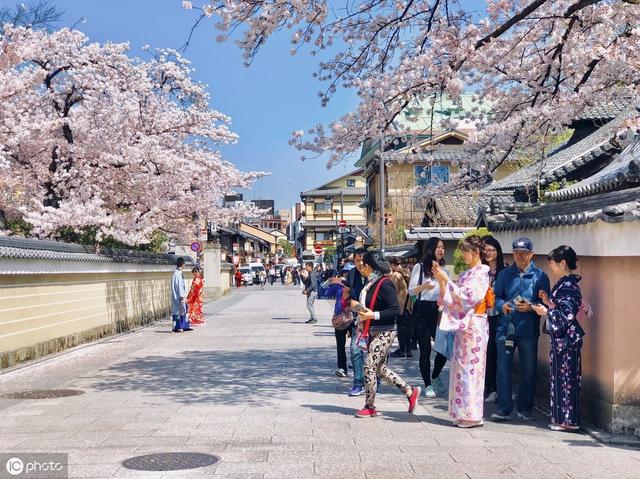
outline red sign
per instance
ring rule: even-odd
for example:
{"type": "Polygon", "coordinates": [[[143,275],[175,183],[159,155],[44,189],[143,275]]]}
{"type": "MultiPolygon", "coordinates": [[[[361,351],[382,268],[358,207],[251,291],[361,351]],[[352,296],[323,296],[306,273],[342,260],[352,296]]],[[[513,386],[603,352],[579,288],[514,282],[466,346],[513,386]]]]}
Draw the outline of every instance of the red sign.
{"type": "Polygon", "coordinates": [[[347,221],[343,219],[341,220],[340,220],[338,224],[340,228],[341,227],[346,227],[347,225],[347,221]]]}
{"type": "Polygon", "coordinates": [[[322,246],[318,244],[317,244],[315,245],[314,246],[314,250],[315,254],[319,255],[322,254],[323,250],[322,246]]]}

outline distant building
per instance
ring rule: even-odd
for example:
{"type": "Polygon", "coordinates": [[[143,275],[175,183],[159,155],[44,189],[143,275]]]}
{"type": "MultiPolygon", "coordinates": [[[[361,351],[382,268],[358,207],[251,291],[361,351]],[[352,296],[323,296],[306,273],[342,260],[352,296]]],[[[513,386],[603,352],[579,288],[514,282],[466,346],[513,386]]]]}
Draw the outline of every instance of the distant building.
{"type": "Polygon", "coordinates": [[[366,227],[366,220],[363,209],[359,205],[362,201],[366,193],[365,180],[362,176],[362,169],[358,169],[316,188],[301,193],[301,199],[304,205],[301,222],[303,230],[297,239],[301,250],[312,249],[314,245],[320,245],[324,247],[336,247],[339,238],[338,229],[338,221],[342,219],[346,220],[351,233],[358,235],[363,235],[359,228],[366,227]]]}
{"type": "Polygon", "coordinates": [[[268,210],[268,214],[274,215],[275,213],[275,202],[274,200],[266,199],[257,199],[259,200],[254,199],[249,201],[254,204],[257,208],[263,210],[268,210]]]}

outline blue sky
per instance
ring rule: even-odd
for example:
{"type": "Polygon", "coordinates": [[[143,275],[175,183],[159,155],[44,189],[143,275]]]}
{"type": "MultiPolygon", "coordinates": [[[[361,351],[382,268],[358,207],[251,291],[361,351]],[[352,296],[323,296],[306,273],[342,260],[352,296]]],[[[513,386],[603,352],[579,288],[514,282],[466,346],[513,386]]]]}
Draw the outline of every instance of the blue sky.
{"type": "MultiPolygon", "coordinates": [[[[354,108],[356,104],[355,95],[341,91],[327,108],[321,108],[316,94],[322,85],[311,77],[318,59],[302,53],[294,57],[290,55],[289,32],[273,38],[260,53],[251,67],[243,67],[240,49],[232,43],[216,43],[215,38],[217,33],[211,21],[203,21],[194,33],[191,43],[185,54],[196,70],[194,77],[208,85],[212,97],[211,106],[232,117],[232,128],[240,137],[239,144],[222,147],[225,158],[243,170],[269,170],[272,175],[257,182],[252,190],[244,193],[247,199],[272,199],[276,200],[276,209],[287,208],[299,200],[300,191],[310,189],[352,170],[353,164],[338,165],[327,171],[324,159],[300,161],[301,154],[287,143],[292,131],[299,129],[306,130],[319,122],[327,123],[354,108]]],[[[107,1],[55,0],[55,4],[65,12],[64,26],[70,26],[83,16],[87,21],[76,26],[94,41],[130,42],[132,56],[144,56],[141,47],[148,44],[152,48],[179,48],[187,38],[198,12],[183,10],[180,0],[111,0],[107,1]]],[[[14,5],[14,1],[0,0],[0,4],[14,5]]]]}

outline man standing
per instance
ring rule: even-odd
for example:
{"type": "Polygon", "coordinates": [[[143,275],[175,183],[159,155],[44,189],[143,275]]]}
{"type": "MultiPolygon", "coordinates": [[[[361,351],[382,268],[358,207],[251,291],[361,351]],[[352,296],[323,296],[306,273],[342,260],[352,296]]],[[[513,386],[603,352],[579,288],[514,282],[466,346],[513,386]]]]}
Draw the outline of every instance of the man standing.
{"type": "Polygon", "coordinates": [[[497,356],[497,411],[490,417],[495,421],[511,420],[512,404],[512,377],[513,355],[516,347],[519,354],[521,376],[518,397],[518,419],[533,420],[532,410],[537,371],[537,356],[540,318],[530,306],[538,303],[538,293],[541,289],[548,293],[550,288],[549,278],[542,270],[538,269],[532,261],[534,254],[532,241],[525,237],[521,237],[514,241],[512,245],[514,264],[504,269],[499,273],[494,286],[497,307],[504,313],[500,318],[496,334],[497,356]]]}
{"type": "Polygon", "coordinates": [[[172,279],[172,331],[177,332],[190,331],[191,329],[187,318],[185,300],[187,293],[184,278],[181,270],[185,263],[184,257],[178,257],[176,264],[176,269],[174,272],[172,279]]]}
{"type": "Polygon", "coordinates": [[[313,263],[309,262],[304,265],[307,272],[307,276],[304,280],[304,289],[302,294],[307,296],[307,308],[310,314],[310,319],[306,321],[306,324],[312,324],[317,323],[314,306],[315,299],[317,298],[318,284],[318,279],[317,274],[314,270],[313,263]]]}
{"type": "MultiPolygon", "coordinates": [[[[349,393],[350,396],[359,396],[364,391],[364,363],[363,350],[356,344],[357,332],[357,321],[354,321],[351,330],[351,342],[350,347],[351,359],[354,375],[353,387],[349,393]]],[[[354,259],[355,267],[349,273],[347,280],[347,284],[351,289],[350,296],[352,300],[360,302],[360,295],[365,283],[365,279],[361,272],[363,265],[363,257],[366,252],[366,248],[357,248],[354,253],[354,259]]]]}

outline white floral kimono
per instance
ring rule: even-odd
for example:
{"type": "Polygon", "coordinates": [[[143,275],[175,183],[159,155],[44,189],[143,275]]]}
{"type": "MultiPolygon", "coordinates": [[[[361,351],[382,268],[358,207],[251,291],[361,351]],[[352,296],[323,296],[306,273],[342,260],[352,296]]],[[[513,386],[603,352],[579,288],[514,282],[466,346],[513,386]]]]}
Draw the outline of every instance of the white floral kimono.
{"type": "Polygon", "coordinates": [[[463,273],[456,284],[449,280],[443,298],[444,306],[440,326],[442,330],[456,331],[450,369],[449,394],[449,414],[456,421],[479,421],[483,419],[485,367],[489,328],[486,314],[475,314],[474,309],[484,298],[490,285],[489,266],[479,265],[463,273]]]}

